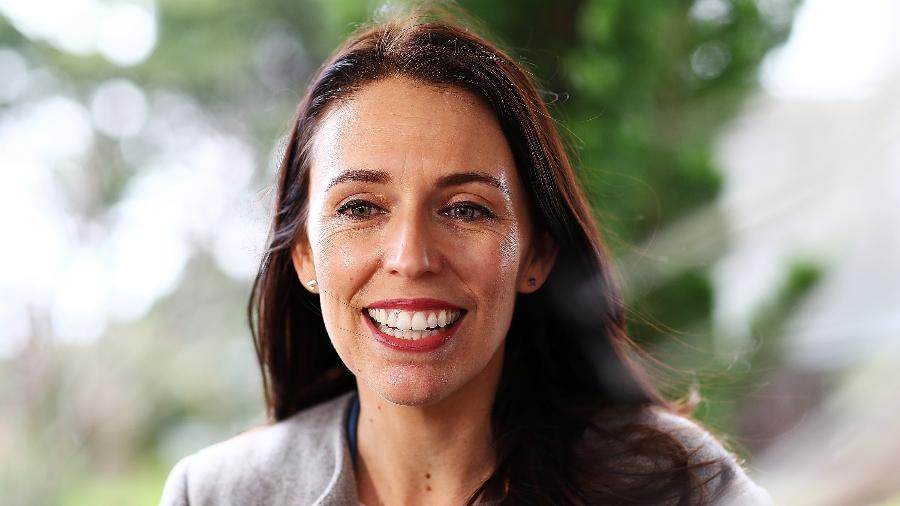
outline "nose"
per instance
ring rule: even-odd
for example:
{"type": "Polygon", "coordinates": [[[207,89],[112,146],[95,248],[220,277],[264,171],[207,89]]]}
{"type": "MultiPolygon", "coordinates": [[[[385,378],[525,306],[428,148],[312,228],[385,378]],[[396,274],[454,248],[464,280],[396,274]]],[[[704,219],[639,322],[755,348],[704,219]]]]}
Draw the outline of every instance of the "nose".
{"type": "Polygon", "coordinates": [[[436,242],[430,231],[430,225],[426,217],[420,213],[410,211],[394,218],[392,226],[385,230],[384,242],[388,245],[385,252],[384,267],[389,273],[411,278],[419,277],[429,273],[435,274],[440,271],[442,261],[436,242]]]}

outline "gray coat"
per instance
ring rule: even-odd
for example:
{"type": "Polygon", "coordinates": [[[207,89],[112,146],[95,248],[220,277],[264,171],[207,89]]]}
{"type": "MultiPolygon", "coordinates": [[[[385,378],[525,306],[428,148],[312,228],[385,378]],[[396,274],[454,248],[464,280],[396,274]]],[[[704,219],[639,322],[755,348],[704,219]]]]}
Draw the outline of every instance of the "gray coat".
{"type": "MultiPolygon", "coordinates": [[[[284,421],[246,432],[226,441],[213,445],[183,459],[173,468],[166,482],[160,506],[254,505],[359,505],[354,472],[346,437],[346,419],[352,394],[348,394],[305,410],[284,421]]],[[[704,430],[686,419],[667,413],[654,414],[657,425],[671,432],[691,448],[701,448],[695,455],[699,459],[723,457],[728,468],[711,488],[724,488],[717,504],[738,505],[768,505],[772,503],[767,493],[749,480],[732,455],[704,430]]]]}

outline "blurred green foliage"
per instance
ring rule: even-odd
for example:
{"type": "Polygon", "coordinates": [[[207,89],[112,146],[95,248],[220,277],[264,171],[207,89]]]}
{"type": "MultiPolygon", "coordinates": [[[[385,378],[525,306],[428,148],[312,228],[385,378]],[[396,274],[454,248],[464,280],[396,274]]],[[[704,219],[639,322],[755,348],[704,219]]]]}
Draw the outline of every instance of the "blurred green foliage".
{"type": "MultiPolygon", "coordinates": [[[[624,278],[655,270],[658,259],[642,258],[643,246],[666,228],[713,204],[722,182],[711,152],[718,132],[757,84],[755,75],[765,53],[784,39],[791,25],[768,18],[756,0],[721,0],[719,16],[697,16],[695,2],[638,0],[461,0],[458,4],[482,20],[494,38],[524,63],[537,78],[561,129],[613,253],[620,257],[637,254],[641,261],[623,266],[624,278]]],[[[47,420],[77,420],[84,425],[33,435],[32,452],[54,452],[68,464],[46,464],[66,477],[21,494],[32,502],[65,504],[154,504],[172,456],[160,449],[186,437],[185,424],[207,428],[190,442],[198,448],[247,427],[261,413],[261,395],[243,310],[247,282],[230,280],[200,257],[189,263],[179,288],[138,321],[110,328],[91,350],[58,350],[38,371],[26,370],[49,345],[39,337],[20,365],[7,364],[3,373],[19,379],[23,391],[42,369],[46,392],[25,403],[16,423],[35,428],[47,420]],[[66,416],[66,410],[80,410],[78,384],[102,385],[96,396],[129,400],[112,411],[66,416]],[[96,428],[113,419],[129,430],[109,437],[96,428]],[[53,434],[74,434],[77,440],[54,448],[53,434]]],[[[87,97],[98,83],[110,78],[128,78],[149,92],[172,91],[190,96],[209,118],[249,138],[258,156],[257,188],[272,183],[271,151],[285,129],[310,74],[347,34],[381,7],[379,3],[356,0],[272,0],[249,2],[234,0],[158,0],[158,45],[150,58],[135,67],[119,68],[98,57],[61,53],[45,42],[29,42],[0,17],[0,44],[19,48],[28,58],[52,69],[78,96],[87,97]]],[[[675,368],[700,372],[686,381],[712,376],[703,418],[725,428],[742,376],[726,385],[715,376],[731,363],[718,361],[710,320],[713,295],[707,259],[699,264],[667,265],[670,275],[653,278],[647,288],[630,294],[633,337],[675,368]]],[[[100,137],[88,166],[97,174],[99,196],[85,213],[99,215],[117,202],[135,170],[113,139],[100,137]]],[[[759,320],[756,329],[766,336],[816,278],[816,269],[797,268],[781,298],[759,320]]],[[[684,383],[666,389],[678,393],[684,383]]],[[[783,0],[791,10],[795,0],[783,0]]]]}
{"type": "Polygon", "coordinates": [[[811,263],[807,261],[797,260],[790,265],[785,279],[777,294],[770,303],[759,310],[752,324],[752,332],[757,335],[778,335],[786,321],[796,307],[823,276],[823,267],[815,263],[811,263]]]}

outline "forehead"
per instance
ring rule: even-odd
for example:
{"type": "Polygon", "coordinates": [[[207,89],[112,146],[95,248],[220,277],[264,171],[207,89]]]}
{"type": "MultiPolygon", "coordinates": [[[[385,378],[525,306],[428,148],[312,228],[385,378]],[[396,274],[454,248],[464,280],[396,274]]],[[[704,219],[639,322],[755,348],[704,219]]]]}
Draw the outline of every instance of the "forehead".
{"type": "Polygon", "coordinates": [[[514,160],[506,139],[494,114],[482,100],[472,93],[461,89],[423,84],[403,78],[391,77],[368,85],[329,111],[320,126],[313,143],[313,179],[350,169],[376,169],[385,171],[437,176],[447,172],[466,170],[484,171],[505,179],[516,178],[514,160]]]}

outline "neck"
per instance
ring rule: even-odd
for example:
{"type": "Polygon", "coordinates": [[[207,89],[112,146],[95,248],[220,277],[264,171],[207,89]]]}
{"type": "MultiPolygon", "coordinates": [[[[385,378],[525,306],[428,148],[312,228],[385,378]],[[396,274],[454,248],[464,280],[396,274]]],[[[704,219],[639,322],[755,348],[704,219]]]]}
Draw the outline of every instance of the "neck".
{"type": "Polygon", "coordinates": [[[421,406],[398,405],[385,400],[359,381],[360,413],[357,432],[358,456],[356,472],[360,500],[368,506],[383,504],[461,504],[489,477],[495,466],[491,414],[503,353],[498,353],[494,367],[488,367],[489,373],[437,403],[421,406]]]}

